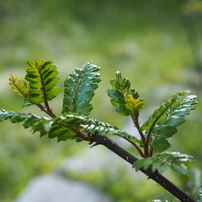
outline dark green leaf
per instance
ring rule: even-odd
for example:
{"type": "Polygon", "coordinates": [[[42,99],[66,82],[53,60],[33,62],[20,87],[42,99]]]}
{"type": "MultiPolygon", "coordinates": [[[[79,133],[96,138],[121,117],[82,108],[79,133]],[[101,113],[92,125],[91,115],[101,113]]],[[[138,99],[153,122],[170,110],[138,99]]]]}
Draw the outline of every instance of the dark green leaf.
{"type": "Polygon", "coordinates": [[[68,139],[72,139],[76,138],[76,133],[74,130],[74,128],[80,128],[80,125],[83,120],[83,117],[76,116],[72,115],[67,115],[69,116],[64,116],[53,118],[48,120],[43,119],[39,122],[37,124],[33,125],[33,132],[39,132],[41,137],[45,135],[48,135],[49,138],[55,138],[55,136],[58,140],[59,141],[64,141],[68,139]]]}
{"type": "Polygon", "coordinates": [[[92,133],[98,133],[100,135],[116,135],[122,137],[126,139],[129,139],[136,142],[140,142],[133,136],[132,136],[116,127],[104,122],[101,122],[95,119],[86,118],[83,122],[81,126],[85,133],[86,132],[94,134],[92,133]]]}
{"type": "Polygon", "coordinates": [[[11,111],[8,111],[4,109],[0,109],[0,122],[8,119],[13,123],[16,123],[23,122],[23,126],[26,128],[32,127],[33,125],[41,120],[41,117],[37,116],[33,114],[19,113],[11,111]]]}
{"type": "MultiPolygon", "coordinates": [[[[156,109],[146,122],[142,125],[141,129],[142,131],[144,130],[151,129],[152,126],[153,128],[155,124],[158,123],[168,110],[168,109],[178,101],[180,96],[182,96],[187,93],[185,92],[182,92],[178,93],[174,95],[169,99],[162,104],[161,104],[159,108],[156,109]]],[[[164,116],[163,118],[165,118],[164,116]]]]}
{"type": "Polygon", "coordinates": [[[155,156],[142,159],[136,161],[133,165],[137,172],[140,168],[148,169],[150,166],[153,172],[157,170],[161,173],[163,172],[169,167],[178,172],[181,174],[186,175],[188,174],[188,170],[187,163],[192,162],[193,162],[193,157],[189,155],[178,153],[180,152],[163,152],[159,154],[158,154],[155,156]]]}
{"type": "Polygon", "coordinates": [[[158,152],[162,152],[169,148],[170,148],[170,144],[167,139],[166,139],[159,137],[157,138],[156,138],[153,144],[154,151],[158,152]]]}
{"type": "Polygon", "coordinates": [[[177,117],[175,114],[173,117],[173,115],[166,119],[163,124],[166,125],[174,127],[176,127],[182,124],[186,121],[185,118],[178,116],[181,115],[183,114],[179,114],[177,117]]]}
{"type": "Polygon", "coordinates": [[[140,111],[141,111],[144,104],[143,100],[139,97],[138,93],[133,89],[130,88],[130,81],[127,79],[122,77],[120,72],[116,72],[116,79],[111,79],[111,82],[110,82],[113,88],[114,89],[110,89],[107,91],[108,95],[111,99],[111,103],[115,106],[115,110],[119,113],[123,115],[127,116],[135,114],[136,117],[140,111]]]}
{"type": "Polygon", "coordinates": [[[137,171],[142,168],[147,169],[151,166],[154,160],[151,156],[150,158],[146,158],[137,160],[133,165],[133,166],[136,170],[137,171]]]}
{"type": "Polygon", "coordinates": [[[171,202],[167,200],[154,199],[156,200],[148,201],[146,202],[171,202]]]}
{"type": "Polygon", "coordinates": [[[58,141],[77,138],[75,129],[80,130],[81,130],[86,133],[94,134],[97,133],[100,135],[116,135],[135,142],[139,142],[135,137],[130,135],[123,131],[122,131],[116,127],[104,122],[101,122],[94,119],[81,116],[71,115],[66,115],[47,120],[42,119],[41,121],[34,125],[33,126],[33,132],[40,132],[41,136],[46,135],[47,135],[51,138],[56,137],[58,138],[58,141]]]}
{"type": "Polygon", "coordinates": [[[157,128],[157,129],[155,133],[155,138],[153,143],[153,147],[156,152],[160,152],[164,151],[170,147],[170,145],[167,140],[170,137],[174,135],[177,131],[177,127],[184,123],[186,120],[185,121],[185,116],[190,114],[190,110],[194,109],[193,105],[197,103],[195,99],[196,97],[197,96],[190,95],[186,97],[181,101],[179,99],[178,101],[176,100],[175,104],[171,106],[170,107],[166,112],[165,114],[165,118],[162,120],[161,121],[159,125],[157,123],[155,127],[157,128]]]}
{"type": "Polygon", "coordinates": [[[92,105],[90,103],[94,95],[94,92],[97,88],[100,81],[100,74],[96,72],[101,69],[93,64],[87,63],[86,64],[79,69],[79,68],[75,69],[75,71],[69,75],[65,81],[64,85],[65,89],[64,92],[63,107],[62,112],[63,114],[70,113],[76,113],[76,114],[85,116],[89,114],[92,109],[92,105]]]}

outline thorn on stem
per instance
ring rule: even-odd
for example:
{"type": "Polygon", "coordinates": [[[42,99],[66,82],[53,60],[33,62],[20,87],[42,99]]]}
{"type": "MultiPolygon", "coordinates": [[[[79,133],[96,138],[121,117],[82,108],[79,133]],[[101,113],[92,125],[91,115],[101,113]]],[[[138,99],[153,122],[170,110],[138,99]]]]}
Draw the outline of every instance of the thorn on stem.
{"type": "Polygon", "coordinates": [[[100,145],[100,143],[94,143],[94,144],[90,146],[90,148],[100,145]]]}

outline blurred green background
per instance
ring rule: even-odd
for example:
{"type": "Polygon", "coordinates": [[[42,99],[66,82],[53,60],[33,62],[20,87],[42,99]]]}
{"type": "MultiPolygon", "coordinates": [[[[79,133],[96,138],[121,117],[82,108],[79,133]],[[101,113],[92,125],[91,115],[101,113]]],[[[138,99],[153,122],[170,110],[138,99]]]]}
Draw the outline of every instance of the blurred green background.
{"type": "MultiPolygon", "coordinates": [[[[129,78],[133,86],[145,100],[144,117],[148,114],[166,98],[177,91],[190,89],[193,93],[198,95],[199,104],[193,113],[172,140],[173,146],[171,150],[193,155],[196,159],[194,167],[202,168],[201,131],[201,116],[202,110],[201,97],[202,77],[201,79],[202,61],[202,1],[148,0],[139,1],[103,0],[85,1],[77,0],[73,1],[67,0],[0,0],[0,92],[0,107],[9,110],[31,112],[42,114],[39,110],[33,107],[21,109],[22,99],[12,92],[8,82],[9,73],[21,78],[24,77],[28,59],[40,59],[47,60],[51,59],[58,68],[60,80],[58,85],[63,89],[63,82],[66,77],[74,68],[79,67],[88,61],[101,67],[102,82],[93,101],[94,107],[91,116],[121,127],[125,126],[129,119],[116,115],[105,92],[110,87],[109,80],[114,76],[116,71],[121,71],[123,76],[129,78]]],[[[56,140],[50,140],[45,137],[40,139],[37,135],[31,135],[30,130],[24,130],[21,124],[14,125],[7,121],[0,124],[1,129],[0,142],[0,201],[10,201],[20,193],[32,177],[53,171],[64,158],[76,154],[82,147],[88,147],[87,143],[63,142],[56,145],[56,140]]],[[[107,169],[102,174],[87,176],[72,176],[94,184],[102,191],[107,193],[119,202],[145,201],[149,199],[164,198],[173,200],[171,196],[165,192],[160,187],[146,181],[140,183],[133,181],[127,173],[122,170],[113,176],[109,176],[107,169]],[[97,177],[96,183],[93,179],[97,177]]],[[[62,92],[59,97],[51,103],[56,113],[60,113],[63,97],[62,92]]],[[[174,181],[185,190],[184,182],[179,181],[177,175],[169,173],[169,177],[174,181]]],[[[134,173],[137,177],[140,173],[134,173]]]]}

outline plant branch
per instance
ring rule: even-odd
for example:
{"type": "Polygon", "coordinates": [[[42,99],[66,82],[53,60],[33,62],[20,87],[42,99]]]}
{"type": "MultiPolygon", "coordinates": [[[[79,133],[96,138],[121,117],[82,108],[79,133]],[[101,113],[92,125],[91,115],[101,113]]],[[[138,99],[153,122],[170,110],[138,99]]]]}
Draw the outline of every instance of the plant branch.
{"type": "MultiPolygon", "coordinates": [[[[140,135],[142,142],[144,146],[144,154],[140,156],[144,157],[148,157],[148,144],[146,144],[146,140],[144,135],[140,128],[140,126],[138,120],[138,114],[132,113],[131,114],[131,115],[133,122],[134,123],[136,128],[137,128],[138,132],[140,135]]],[[[140,154],[141,154],[135,145],[134,145],[140,154]]]]}
{"type": "Polygon", "coordinates": [[[133,122],[135,125],[135,126],[137,129],[141,137],[143,143],[145,143],[145,139],[144,135],[140,129],[139,123],[138,120],[138,115],[136,115],[132,113],[131,114],[131,115],[133,122]]]}
{"type": "MultiPolygon", "coordinates": [[[[168,106],[160,113],[151,126],[147,134],[147,135],[145,142],[145,146],[148,153],[149,147],[149,143],[151,138],[152,132],[153,129],[155,125],[161,117],[169,108],[174,102],[170,102],[172,103],[168,106]]],[[[147,154],[150,156],[151,156],[153,151],[153,147],[151,147],[151,149],[149,153],[147,154]]]]}
{"type": "Polygon", "coordinates": [[[145,158],[145,155],[138,145],[134,142],[127,138],[124,138],[123,136],[123,138],[132,144],[136,149],[140,155],[144,158],[145,158]]]}
{"type": "MultiPolygon", "coordinates": [[[[148,180],[150,178],[152,179],[163,187],[174,196],[180,200],[181,201],[191,202],[195,202],[195,200],[190,197],[166,178],[160,174],[159,175],[158,171],[152,172],[148,170],[141,168],[140,170],[146,175],[148,176],[148,180]]],[[[98,134],[93,134],[91,137],[91,142],[94,142],[94,146],[98,145],[102,145],[106,147],[113,152],[128,162],[129,162],[132,166],[135,161],[139,160],[138,158],[134,156],[130,153],[124,149],[107,137],[106,136],[102,136],[98,134]]]]}
{"type": "Polygon", "coordinates": [[[48,108],[43,106],[44,105],[38,104],[37,103],[37,107],[38,107],[43,111],[49,115],[49,116],[53,118],[56,117],[56,116],[49,107],[48,105],[48,108]]]}

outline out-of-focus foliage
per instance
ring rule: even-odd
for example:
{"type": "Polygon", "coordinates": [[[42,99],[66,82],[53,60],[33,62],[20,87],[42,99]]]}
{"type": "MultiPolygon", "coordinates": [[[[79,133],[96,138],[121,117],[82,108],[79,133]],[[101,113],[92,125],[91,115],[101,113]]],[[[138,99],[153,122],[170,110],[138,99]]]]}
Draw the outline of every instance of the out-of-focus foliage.
{"type": "MultiPolygon", "coordinates": [[[[93,116],[117,125],[122,126],[127,120],[119,118],[115,114],[106,95],[102,90],[109,87],[108,81],[113,75],[115,71],[121,71],[125,76],[130,78],[134,88],[140,90],[143,97],[148,100],[145,104],[146,109],[157,105],[157,100],[166,93],[171,94],[179,90],[189,89],[200,83],[193,70],[193,57],[181,19],[182,14],[189,6],[197,9],[197,17],[194,22],[198,35],[202,36],[201,31],[202,26],[201,13],[198,8],[200,1],[189,1],[186,8],[181,3],[182,1],[169,0],[117,1],[85,1],[77,0],[73,1],[67,0],[32,0],[28,1],[2,0],[0,4],[0,20],[1,24],[0,45],[0,107],[20,111],[21,101],[17,96],[13,95],[8,84],[8,75],[13,74],[20,78],[24,70],[24,65],[28,58],[36,59],[41,58],[54,60],[59,69],[62,82],[67,74],[71,72],[73,68],[77,67],[90,60],[102,67],[102,84],[98,92],[99,96],[95,96],[93,103],[100,107],[90,112],[93,116]]],[[[41,139],[28,135],[29,130],[23,131],[21,125],[0,124],[2,132],[0,138],[0,191],[1,199],[10,199],[22,190],[31,177],[51,170],[65,157],[76,152],[80,149],[75,145],[62,143],[56,145],[54,140],[41,139]]],[[[200,93],[195,88],[193,93],[198,95],[199,104],[197,109],[182,128],[178,128],[178,133],[173,144],[180,152],[190,154],[196,157],[196,166],[201,166],[202,151],[198,149],[201,145],[200,133],[201,129],[201,113],[202,109],[200,93]]],[[[153,185],[148,188],[144,183],[141,187],[142,191],[137,193],[133,190],[124,189],[115,181],[120,175],[114,176],[108,176],[109,182],[102,181],[106,177],[100,178],[102,190],[106,190],[106,186],[110,186],[112,195],[117,195],[117,201],[124,201],[123,193],[131,192],[128,196],[136,196],[139,201],[144,201],[148,198],[157,198],[153,185]],[[144,198],[141,193],[147,193],[151,195],[144,198]]],[[[139,180],[137,184],[122,172],[121,177],[125,179],[125,184],[139,186],[139,180]]],[[[60,113],[58,107],[62,102],[63,97],[59,94],[60,98],[56,101],[52,100],[52,107],[60,113]]],[[[159,192],[158,198],[168,198],[159,192]]],[[[33,113],[42,114],[34,109],[33,113]]],[[[64,86],[59,80],[59,86],[64,86]]],[[[126,201],[130,201],[130,197],[126,201]]]]}
{"type": "Polygon", "coordinates": [[[202,187],[200,187],[196,192],[195,196],[198,202],[201,202],[202,200],[202,187]]]}

